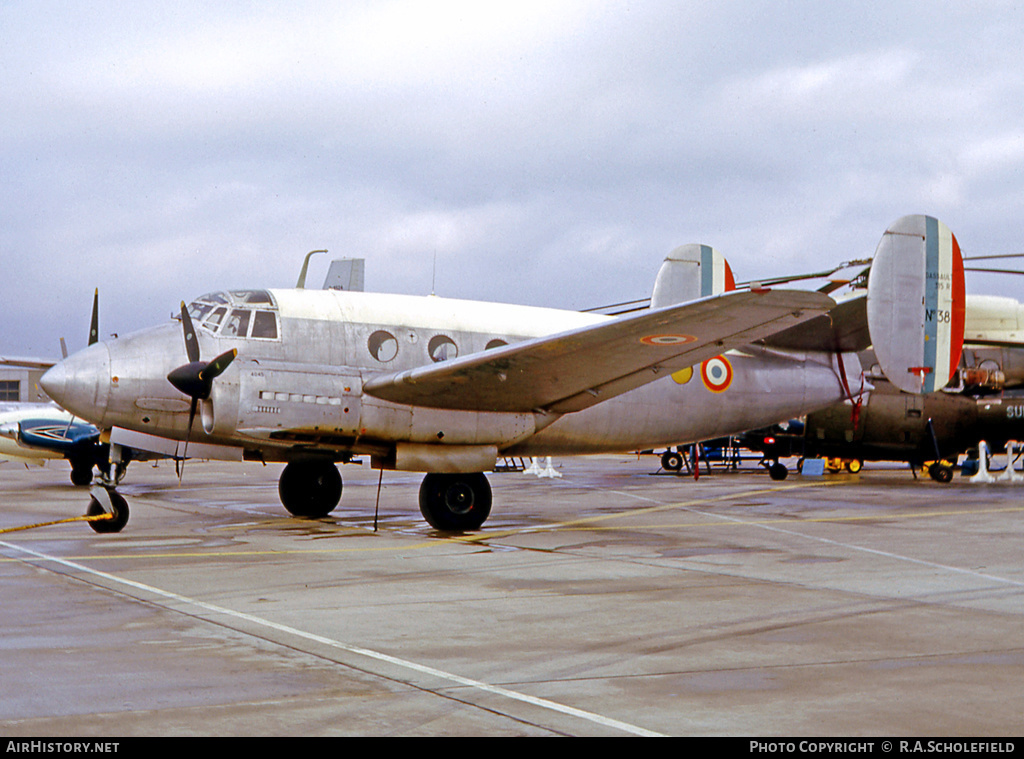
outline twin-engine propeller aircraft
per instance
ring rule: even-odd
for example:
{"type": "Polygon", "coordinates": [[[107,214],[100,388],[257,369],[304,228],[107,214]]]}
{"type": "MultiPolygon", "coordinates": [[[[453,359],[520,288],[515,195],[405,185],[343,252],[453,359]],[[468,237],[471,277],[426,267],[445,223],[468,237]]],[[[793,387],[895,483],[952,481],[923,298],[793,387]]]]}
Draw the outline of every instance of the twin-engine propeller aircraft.
{"type": "MultiPolygon", "coordinates": [[[[659,272],[650,310],[622,317],[499,304],[360,292],[256,289],[211,293],[181,307],[180,321],[95,344],[53,367],[42,379],[43,388],[64,407],[105,430],[115,462],[122,444],[182,457],[202,443],[205,457],[287,462],[279,481],[280,500],[292,514],[310,517],[326,516],[339,502],[343,484],[336,464],[366,454],[375,468],[426,472],[418,496],[425,519],[438,530],[477,530],[490,513],[492,496],[486,476],[500,456],[536,456],[628,451],[720,436],[786,419],[850,396],[850,381],[862,372],[855,353],[866,341],[892,346],[878,355],[889,377],[917,392],[945,384],[956,368],[963,331],[963,274],[958,245],[948,229],[932,217],[914,216],[898,220],[884,235],[873,265],[885,275],[874,278],[866,302],[838,304],[823,293],[758,287],[693,299],[732,273],[706,246],[687,246],[670,254],[659,272]]],[[[129,507],[110,482],[94,487],[90,514],[101,508],[113,516],[103,530],[122,529],[129,507]]]]}

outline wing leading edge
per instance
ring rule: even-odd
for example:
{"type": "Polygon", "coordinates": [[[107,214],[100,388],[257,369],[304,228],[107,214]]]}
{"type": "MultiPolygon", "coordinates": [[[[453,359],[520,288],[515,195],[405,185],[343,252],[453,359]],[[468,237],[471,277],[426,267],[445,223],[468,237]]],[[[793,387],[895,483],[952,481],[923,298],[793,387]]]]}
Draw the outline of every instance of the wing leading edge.
{"type": "Polygon", "coordinates": [[[761,290],[732,292],[679,305],[669,306],[546,337],[531,340],[424,367],[374,377],[364,382],[364,392],[387,401],[428,407],[476,411],[565,413],[578,411],[722,353],[776,333],[827,312],[836,302],[821,293],[792,290],[761,290]]]}

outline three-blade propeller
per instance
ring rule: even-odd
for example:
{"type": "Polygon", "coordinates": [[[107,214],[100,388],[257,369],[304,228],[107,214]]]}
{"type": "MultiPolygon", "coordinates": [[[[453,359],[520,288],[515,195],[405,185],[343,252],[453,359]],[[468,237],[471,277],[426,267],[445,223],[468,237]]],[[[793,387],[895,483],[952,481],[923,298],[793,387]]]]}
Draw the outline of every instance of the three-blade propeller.
{"type": "MultiPolygon", "coordinates": [[[[237,349],[228,350],[207,363],[200,359],[200,346],[186,304],[181,302],[181,320],[183,328],[186,351],[189,362],[171,371],[167,376],[168,381],[177,389],[191,399],[186,437],[182,458],[185,458],[193,424],[200,401],[208,401],[212,392],[213,380],[224,372],[237,355],[237,349]]],[[[179,480],[183,472],[179,469],[179,480]]]]}

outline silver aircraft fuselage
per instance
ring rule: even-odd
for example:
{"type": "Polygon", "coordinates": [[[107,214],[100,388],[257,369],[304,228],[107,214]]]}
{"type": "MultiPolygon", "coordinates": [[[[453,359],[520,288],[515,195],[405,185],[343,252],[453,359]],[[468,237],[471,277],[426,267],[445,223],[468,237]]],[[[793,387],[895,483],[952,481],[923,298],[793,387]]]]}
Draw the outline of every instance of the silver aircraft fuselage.
{"type": "MultiPolygon", "coordinates": [[[[205,295],[190,306],[202,357],[208,359],[234,348],[238,358],[215,382],[190,436],[193,442],[242,449],[244,458],[272,461],[323,455],[339,462],[366,453],[381,467],[430,472],[432,468],[486,471],[493,463],[445,461],[445,451],[470,450],[484,455],[540,455],[618,452],[703,440],[791,418],[845,397],[834,354],[744,348],[678,371],[579,411],[563,414],[452,409],[394,403],[363,392],[363,384],[381,374],[410,370],[501,346],[597,324],[615,317],[541,308],[401,295],[301,289],[244,291],[205,295]]],[[[176,321],[93,345],[57,365],[44,377],[44,388],[67,409],[104,429],[118,428],[180,441],[188,435],[189,398],[168,382],[167,374],[186,361],[181,322],[176,321]]],[[[855,354],[843,354],[848,377],[861,374],[855,354]]]]}

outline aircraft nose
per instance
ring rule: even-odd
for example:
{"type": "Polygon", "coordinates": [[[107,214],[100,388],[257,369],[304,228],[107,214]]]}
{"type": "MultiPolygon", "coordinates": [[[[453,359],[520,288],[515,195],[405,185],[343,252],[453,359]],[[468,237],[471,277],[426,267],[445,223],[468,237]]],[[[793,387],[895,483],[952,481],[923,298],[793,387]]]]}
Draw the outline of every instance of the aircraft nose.
{"type": "Polygon", "coordinates": [[[62,407],[87,420],[97,422],[101,421],[106,408],[111,379],[109,351],[105,343],[96,343],[51,367],[40,379],[40,384],[45,392],[62,407]]]}
{"type": "Polygon", "coordinates": [[[66,379],[66,370],[63,361],[56,364],[44,373],[40,379],[40,384],[48,396],[59,403],[64,394],[66,379]]]}

